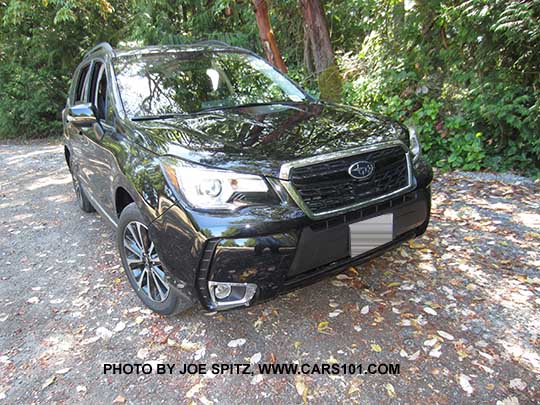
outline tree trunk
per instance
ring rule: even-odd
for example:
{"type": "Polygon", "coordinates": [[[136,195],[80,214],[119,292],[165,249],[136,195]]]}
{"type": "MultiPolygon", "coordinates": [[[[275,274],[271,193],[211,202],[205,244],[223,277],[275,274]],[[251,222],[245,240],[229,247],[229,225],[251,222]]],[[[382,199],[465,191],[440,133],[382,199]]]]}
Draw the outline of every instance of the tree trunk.
{"type": "Polygon", "coordinates": [[[308,34],[306,25],[304,23],[304,63],[306,68],[309,75],[313,74],[315,70],[315,68],[313,64],[313,59],[311,47],[311,42],[310,38],[308,34]]]}
{"type": "Polygon", "coordinates": [[[320,0],[300,0],[302,6],[307,35],[311,43],[311,48],[313,56],[316,73],[320,73],[335,63],[333,51],[323,7],[320,0]]]}
{"type": "Polygon", "coordinates": [[[287,73],[287,67],[283,61],[276,42],[269,18],[266,0],[253,0],[253,3],[255,10],[256,19],[259,31],[259,35],[268,61],[283,72],[287,73]]]}
{"type": "MultiPolygon", "coordinates": [[[[321,98],[329,100],[337,100],[341,98],[341,88],[342,82],[338,67],[336,65],[328,28],[323,6],[320,0],[300,0],[301,6],[303,11],[305,31],[308,39],[315,72],[318,76],[321,98]]],[[[310,69],[310,65],[306,64],[306,68],[310,69]]],[[[304,52],[305,55],[309,52],[304,52]]]]}

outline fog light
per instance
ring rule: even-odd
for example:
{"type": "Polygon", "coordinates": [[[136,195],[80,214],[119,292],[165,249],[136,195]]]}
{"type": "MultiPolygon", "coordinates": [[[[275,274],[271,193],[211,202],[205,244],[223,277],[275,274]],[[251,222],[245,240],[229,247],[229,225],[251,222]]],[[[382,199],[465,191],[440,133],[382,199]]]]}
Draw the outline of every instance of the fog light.
{"type": "Polygon", "coordinates": [[[228,284],[219,284],[215,286],[215,288],[214,293],[216,298],[219,299],[224,299],[228,297],[231,293],[231,286],[228,284]]]}
{"type": "Polygon", "coordinates": [[[224,282],[208,281],[208,288],[210,295],[210,299],[215,309],[220,310],[232,308],[240,306],[248,306],[255,295],[257,291],[257,285],[252,283],[240,283],[224,282]]]}

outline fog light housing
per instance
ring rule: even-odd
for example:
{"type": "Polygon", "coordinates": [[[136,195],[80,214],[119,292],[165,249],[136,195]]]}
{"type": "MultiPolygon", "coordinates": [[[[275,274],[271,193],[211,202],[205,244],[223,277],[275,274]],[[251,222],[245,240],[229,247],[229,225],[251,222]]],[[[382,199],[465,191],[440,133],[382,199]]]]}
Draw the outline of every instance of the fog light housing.
{"type": "Polygon", "coordinates": [[[250,302],[253,298],[257,290],[257,285],[252,283],[238,283],[224,282],[208,281],[208,288],[213,306],[218,310],[228,309],[240,306],[249,306],[250,302]]]}
{"type": "Polygon", "coordinates": [[[225,283],[221,283],[221,284],[216,285],[214,289],[214,293],[216,298],[221,300],[227,298],[231,293],[232,289],[230,285],[225,283]]]}

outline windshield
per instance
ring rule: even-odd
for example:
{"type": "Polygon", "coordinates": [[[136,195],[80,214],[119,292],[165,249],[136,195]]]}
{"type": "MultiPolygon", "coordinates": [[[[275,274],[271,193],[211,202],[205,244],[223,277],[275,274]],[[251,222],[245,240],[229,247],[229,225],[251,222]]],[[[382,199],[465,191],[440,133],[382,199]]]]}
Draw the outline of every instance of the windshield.
{"type": "Polygon", "coordinates": [[[281,102],[298,102],[305,101],[307,96],[286,77],[261,59],[248,54],[228,52],[193,52],[184,52],[135,55],[116,58],[114,62],[118,83],[124,107],[128,116],[133,117],[191,113],[207,109],[227,108],[251,104],[261,104],[281,102]]]}

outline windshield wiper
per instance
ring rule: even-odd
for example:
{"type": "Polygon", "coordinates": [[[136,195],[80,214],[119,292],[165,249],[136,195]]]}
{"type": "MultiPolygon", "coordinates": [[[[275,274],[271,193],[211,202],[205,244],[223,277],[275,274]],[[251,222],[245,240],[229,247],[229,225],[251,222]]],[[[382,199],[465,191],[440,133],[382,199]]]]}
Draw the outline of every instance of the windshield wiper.
{"type": "Polygon", "coordinates": [[[132,121],[146,121],[153,120],[166,119],[184,116],[188,115],[189,114],[177,113],[171,113],[169,114],[150,115],[144,116],[136,116],[131,118],[132,121]]]}
{"type": "Polygon", "coordinates": [[[219,106],[202,109],[192,112],[195,114],[213,111],[220,110],[236,109],[243,108],[255,107],[259,106],[278,105],[284,105],[297,104],[298,102],[291,101],[287,100],[282,101],[251,103],[244,104],[229,106],[219,106]]]}

